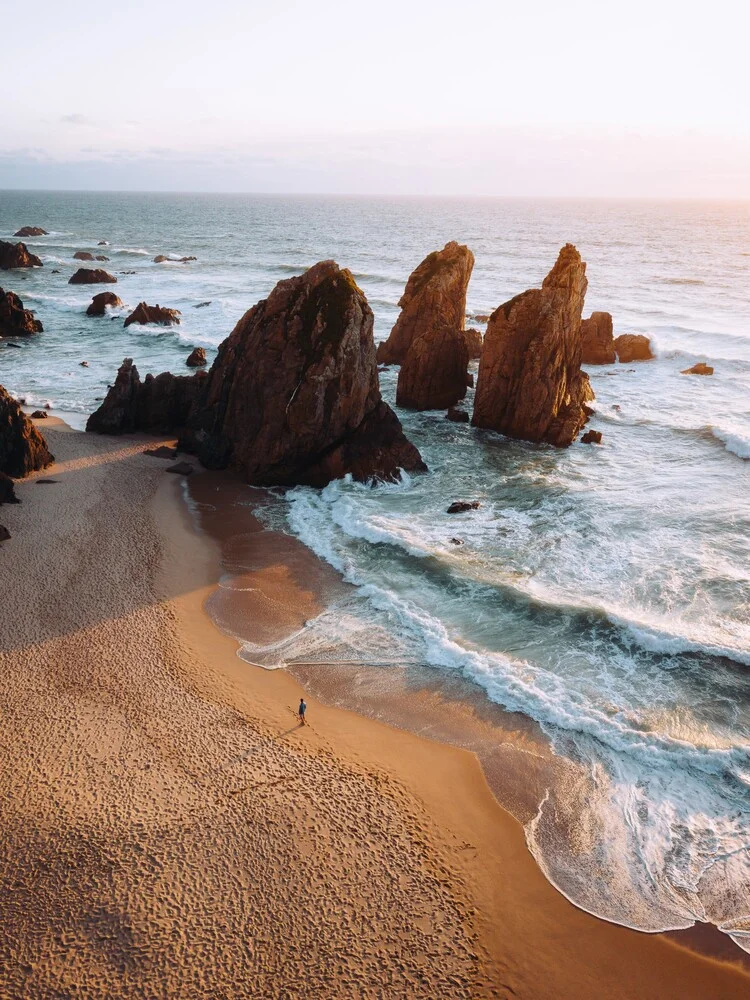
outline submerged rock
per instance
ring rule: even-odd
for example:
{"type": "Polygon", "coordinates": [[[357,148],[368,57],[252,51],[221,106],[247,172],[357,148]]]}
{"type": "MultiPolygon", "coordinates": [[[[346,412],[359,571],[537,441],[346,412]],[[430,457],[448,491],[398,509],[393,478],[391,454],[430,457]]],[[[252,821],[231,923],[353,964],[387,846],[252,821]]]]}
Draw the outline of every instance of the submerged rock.
{"type": "Polygon", "coordinates": [[[164,262],[183,263],[197,260],[197,257],[193,256],[173,257],[165,255],[159,255],[154,258],[153,262],[158,264],[164,262]]]}
{"type": "Polygon", "coordinates": [[[476,501],[456,501],[450,504],[449,508],[447,508],[447,513],[452,514],[466,512],[477,509],[481,506],[480,502],[475,500],[476,501]]]}
{"type": "Polygon", "coordinates": [[[207,361],[205,349],[202,347],[195,347],[186,360],[186,365],[190,367],[201,367],[206,365],[207,361]]]}
{"type": "Polygon", "coordinates": [[[700,375],[704,376],[713,375],[714,371],[714,368],[702,362],[700,362],[689,368],[681,371],[681,374],[691,375],[700,375]]]}
{"type": "Polygon", "coordinates": [[[629,363],[635,361],[652,360],[655,356],[652,352],[649,338],[643,335],[624,334],[617,337],[614,342],[614,346],[618,359],[621,363],[629,363]]]}
{"type": "Polygon", "coordinates": [[[467,367],[469,358],[466,340],[461,330],[437,325],[421,335],[411,344],[399,372],[396,400],[397,405],[415,410],[443,409],[454,404],[465,397],[467,386],[467,367]]]}
{"type": "Polygon", "coordinates": [[[93,261],[95,258],[93,254],[87,251],[82,251],[78,250],[73,255],[73,259],[84,261],[93,261]]]}
{"type": "Polygon", "coordinates": [[[31,237],[36,237],[48,235],[47,231],[40,227],[26,226],[18,230],[14,235],[16,237],[26,238],[31,237]]]}
{"type": "Polygon", "coordinates": [[[102,269],[79,268],[71,277],[67,283],[72,284],[112,283],[117,283],[117,278],[102,269]]]}
{"type": "Polygon", "coordinates": [[[23,302],[14,292],[6,291],[0,286],[0,337],[21,336],[29,336],[43,331],[42,323],[35,318],[32,311],[24,308],[23,302]]]}
{"type": "Polygon", "coordinates": [[[173,325],[180,324],[180,318],[181,314],[179,310],[172,309],[158,305],[150,306],[144,302],[140,302],[133,312],[124,320],[124,326],[126,327],[134,323],[144,325],[148,324],[173,325]]]}
{"type": "Polygon", "coordinates": [[[92,300],[86,311],[86,315],[91,316],[101,316],[105,315],[107,307],[118,308],[123,306],[121,299],[114,293],[106,291],[95,295],[92,300]]]}
{"type": "Polygon", "coordinates": [[[469,412],[454,406],[452,406],[447,409],[446,417],[449,421],[463,423],[468,423],[470,419],[469,412]]]}
{"type": "Polygon", "coordinates": [[[38,266],[43,266],[42,262],[39,257],[29,252],[24,243],[20,242],[16,244],[0,240],[0,269],[5,270],[38,266]]]}
{"type": "Polygon", "coordinates": [[[465,323],[466,291],[474,264],[474,256],[467,247],[451,241],[440,251],[434,251],[426,257],[410,276],[399,304],[401,312],[387,340],[378,346],[377,362],[387,364],[402,364],[412,344],[420,337],[437,329],[463,331],[465,323]]]}
{"type": "Polygon", "coordinates": [[[31,472],[44,468],[54,460],[48,449],[43,437],[23,411],[18,401],[14,400],[4,388],[0,385],[0,471],[11,477],[22,478],[31,472]]]}
{"type": "Polygon", "coordinates": [[[472,423],[476,426],[492,429],[511,437],[534,442],[545,442],[561,447],[570,445],[587,420],[584,404],[594,398],[587,375],[581,371],[581,316],[586,288],[585,264],[573,244],[566,244],[540,289],[531,289],[504,303],[491,315],[485,336],[479,370],[472,423]]]}
{"type": "Polygon", "coordinates": [[[85,430],[108,434],[132,433],[138,431],[156,433],[168,433],[180,431],[185,425],[191,409],[197,400],[206,376],[202,371],[192,376],[177,376],[165,372],[155,377],[149,373],[142,383],[137,369],[130,358],[126,358],[119,370],[116,380],[99,408],[88,419],[85,430]]]}
{"type": "Polygon", "coordinates": [[[590,429],[583,434],[580,440],[585,444],[601,444],[602,438],[602,432],[596,430],[590,429]]]}
{"type": "Polygon", "coordinates": [[[613,364],[616,360],[613,332],[613,322],[611,314],[607,312],[593,312],[589,318],[581,321],[581,362],[585,365],[613,364]]]}

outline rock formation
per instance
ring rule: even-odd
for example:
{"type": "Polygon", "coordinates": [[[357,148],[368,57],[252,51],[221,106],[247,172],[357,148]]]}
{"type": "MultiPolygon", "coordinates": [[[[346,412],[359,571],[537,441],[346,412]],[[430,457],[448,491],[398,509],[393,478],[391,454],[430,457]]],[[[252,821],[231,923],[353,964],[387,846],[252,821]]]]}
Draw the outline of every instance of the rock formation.
{"type": "Polygon", "coordinates": [[[396,401],[397,405],[407,408],[420,410],[441,409],[451,406],[465,397],[467,386],[468,347],[462,330],[454,328],[438,326],[430,329],[413,341],[402,364],[398,377],[396,401]]]}
{"type": "Polygon", "coordinates": [[[87,251],[83,251],[79,250],[73,254],[73,259],[84,261],[92,261],[95,259],[93,254],[87,251]]]}
{"type": "Polygon", "coordinates": [[[586,288],[585,264],[573,244],[565,244],[553,268],[544,280],[541,289],[531,289],[504,303],[491,315],[485,336],[479,370],[472,423],[476,426],[492,429],[511,437],[536,442],[545,442],[562,447],[571,444],[586,421],[585,403],[594,398],[587,375],[581,371],[581,316],[586,288]]]}
{"type": "Polygon", "coordinates": [[[24,308],[22,300],[13,292],[5,291],[0,286],[0,337],[27,336],[44,331],[42,323],[35,318],[32,311],[24,308]]]}
{"type": "Polygon", "coordinates": [[[49,415],[47,411],[38,409],[33,411],[31,415],[31,419],[47,419],[49,415]]]}
{"type": "Polygon", "coordinates": [[[465,410],[454,406],[452,406],[447,409],[446,417],[449,421],[461,423],[468,423],[470,419],[469,413],[465,410]]]}
{"type": "Polygon", "coordinates": [[[4,388],[0,385],[0,472],[15,478],[21,478],[33,471],[44,468],[54,460],[47,448],[45,440],[31,421],[22,410],[18,401],[14,400],[4,388]]]}
{"type": "Polygon", "coordinates": [[[108,241],[106,240],[99,240],[98,243],[99,246],[105,246],[109,245],[108,241]]]}
{"type": "Polygon", "coordinates": [[[453,501],[447,509],[447,513],[452,514],[467,512],[471,510],[479,509],[481,505],[479,501],[474,500],[474,501],[453,501]]]}
{"type": "Polygon", "coordinates": [[[86,315],[91,316],[104,316],[107,307],[117,308],[122,307],[123,303],[115,293],[109,292],[101,292],[92,297],[92,301],[86,311],[86,315]]]}
{"type": "Polygon", "coordinates": [[[613,364],[616,360],[613,333],[613,322],[611,314],[604,312],[593,312],[589,318],[581,321],[581,362],[585,365],[613,364]]]}
{"type": "Polygon", "coordinates": [[[135,432],[164,433],[179,432],[185,425],[191,409],[198,399],[206,378],[205,373],[201,372],[193,376],[177,376],[166,372],[156,376],[148,374],[142,383],[137,369],[130,358],[126,358],[119,370],[114,386],[110,389],[101,406],[88,419],[85,430],[108,434],[131,433],[135,432]]]}
{"type": "Polygon", "coordinates": [[[195,347],[186,360],[186,365],[190,367],[202,367],[206,365],[207,361],[205,349],[202,347],[195,347]]]}
{"type": "Polygon", "coordinates": [[[629,363],[635,361],[641,361],[650,360],[655,357],[651,350],[650,341],[646,336],[629,334],[624,334],[617,337],[614,342],[614,346],[618,359],[621,363],[629,363]]]}
{"type": "Polygon", "coordinates": [[[20,242],[16,244],[0,240],[0,269],[7,270],[18,268],[26,268],[36,266],[43,266],[42,262],[39,257],[30,253],[24,243],[20,242]]]}
{"type": "Polygon", "coordinates": [[[681,371],[681,374],[692,375],[700,375],[704,376],[713,375],[714,371],[713,367],[706,364],[707,363],[700,362],[689,368],[681,371]]]}
{"type": "Polygon", "coordinates": [[[590,429],[581,436],[581,442],[585,444],[601,444],[602,438],[602,432],[596,430],[590,429]]]}
{"type": "Polygon", "coordinates": [[[465,323],[466,292],[474,263],[474,257],[468,247],[450,241],[443,250],[430,253],[409,277],[405,290],[399,302],[401,312],[387,340],[378,346],[377,361],[384,364],[403,364],[410,347],[418,338],[438,328],[463,331],[465,323]]]}
{"type": "Polygon", "coordinates": [[[43,236],[48,235],[47,231],[40,227],[26,226],[18,230],[14,235],[16,237],[26,238],[43,236]]]}
{"type": "Polygon", "coordinates": [[[463,331],[466,342],[468,352],[469,360],[478,360],[481,358],[482,346],[482,336],[480,332],[472,327],[463,331]]]}
{"type": "Polygon", "coordinates": [[[165,262],[183,263],[197,260],[197,257],[193,256],[173,257],[165,255],[157,255],[152,261],[157,264],[165,262]]]}
{"type": "Polygon", "coordinates": [[[149,306],[146,302],[141,302],[129,316],[124,320],[124,326],[127,327],[133,323],[137,323],[142,325],[149,324],[173,325],[180,324],[180,311],[160,306],[161,305],[149,306]]]}
{"type": "Polygon", "coordinates": [[[102,269],[79,268],[69,280],[68,284],[114,283],[117,283],[117,278],[102,269]]]}

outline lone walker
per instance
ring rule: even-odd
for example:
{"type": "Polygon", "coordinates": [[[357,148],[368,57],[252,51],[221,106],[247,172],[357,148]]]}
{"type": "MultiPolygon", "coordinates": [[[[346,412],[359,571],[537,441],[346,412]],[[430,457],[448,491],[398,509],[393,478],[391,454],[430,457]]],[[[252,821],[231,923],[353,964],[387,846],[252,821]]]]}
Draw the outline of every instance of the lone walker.
{"type": "Polygon", "coordinates": [[[300,721],[300,725],[306,725],[306,704],[303,698],[301,697],[298,712],[299,719],[300,721]]]}

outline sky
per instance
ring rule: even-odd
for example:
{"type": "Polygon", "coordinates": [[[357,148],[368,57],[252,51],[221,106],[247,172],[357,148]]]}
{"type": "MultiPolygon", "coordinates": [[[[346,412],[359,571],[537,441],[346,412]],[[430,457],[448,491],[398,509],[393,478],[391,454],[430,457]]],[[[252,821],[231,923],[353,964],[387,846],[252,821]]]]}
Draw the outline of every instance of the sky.
{"type": "Polygon", "coordinates": [[[0,0],[5,96],[0,106],[0,188],[223,191],[356,194],[750,198],[750,1],[630,0],[379,0],[373,3],[299,0],[136,0],[95,6],[48,0],[0,0]]]}

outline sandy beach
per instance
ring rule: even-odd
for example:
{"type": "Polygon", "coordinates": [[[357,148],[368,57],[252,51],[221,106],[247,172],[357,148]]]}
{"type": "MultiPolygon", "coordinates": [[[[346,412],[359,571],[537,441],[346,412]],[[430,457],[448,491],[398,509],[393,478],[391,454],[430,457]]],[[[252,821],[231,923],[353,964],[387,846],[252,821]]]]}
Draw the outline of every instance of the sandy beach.
{"type": "MultiPolygon", "coordinates": [[[[499,805],[474,754],[323,704],[306,694],[310,725],[300,729],[294,713],[302,688],[287,672],[255,669],[237,656],[237,643],[216,628],[203,609],[221,574],[220,551],[210,536],[196,532],[184,501],[181,477],[164,474],[166,463],[142,454],[156,438],[109,438],[74,432],[52,417],[42,428],[57,462],[17,485],[21,506],[2,508],[12,539],[0,549],[6,579],[0,628],[0,995],[4,998],[294,998],[603,998],[739,998],[750,993],[750,975],[738,965],[701,955],[669,939],[609,925],[575,908],[546,881],[527,849],[520,823],[499,805]]],[[[294,587],[301,616],[316,594],[307,593],[282,555],[264,568],[268,588],[294,587]]]]}

